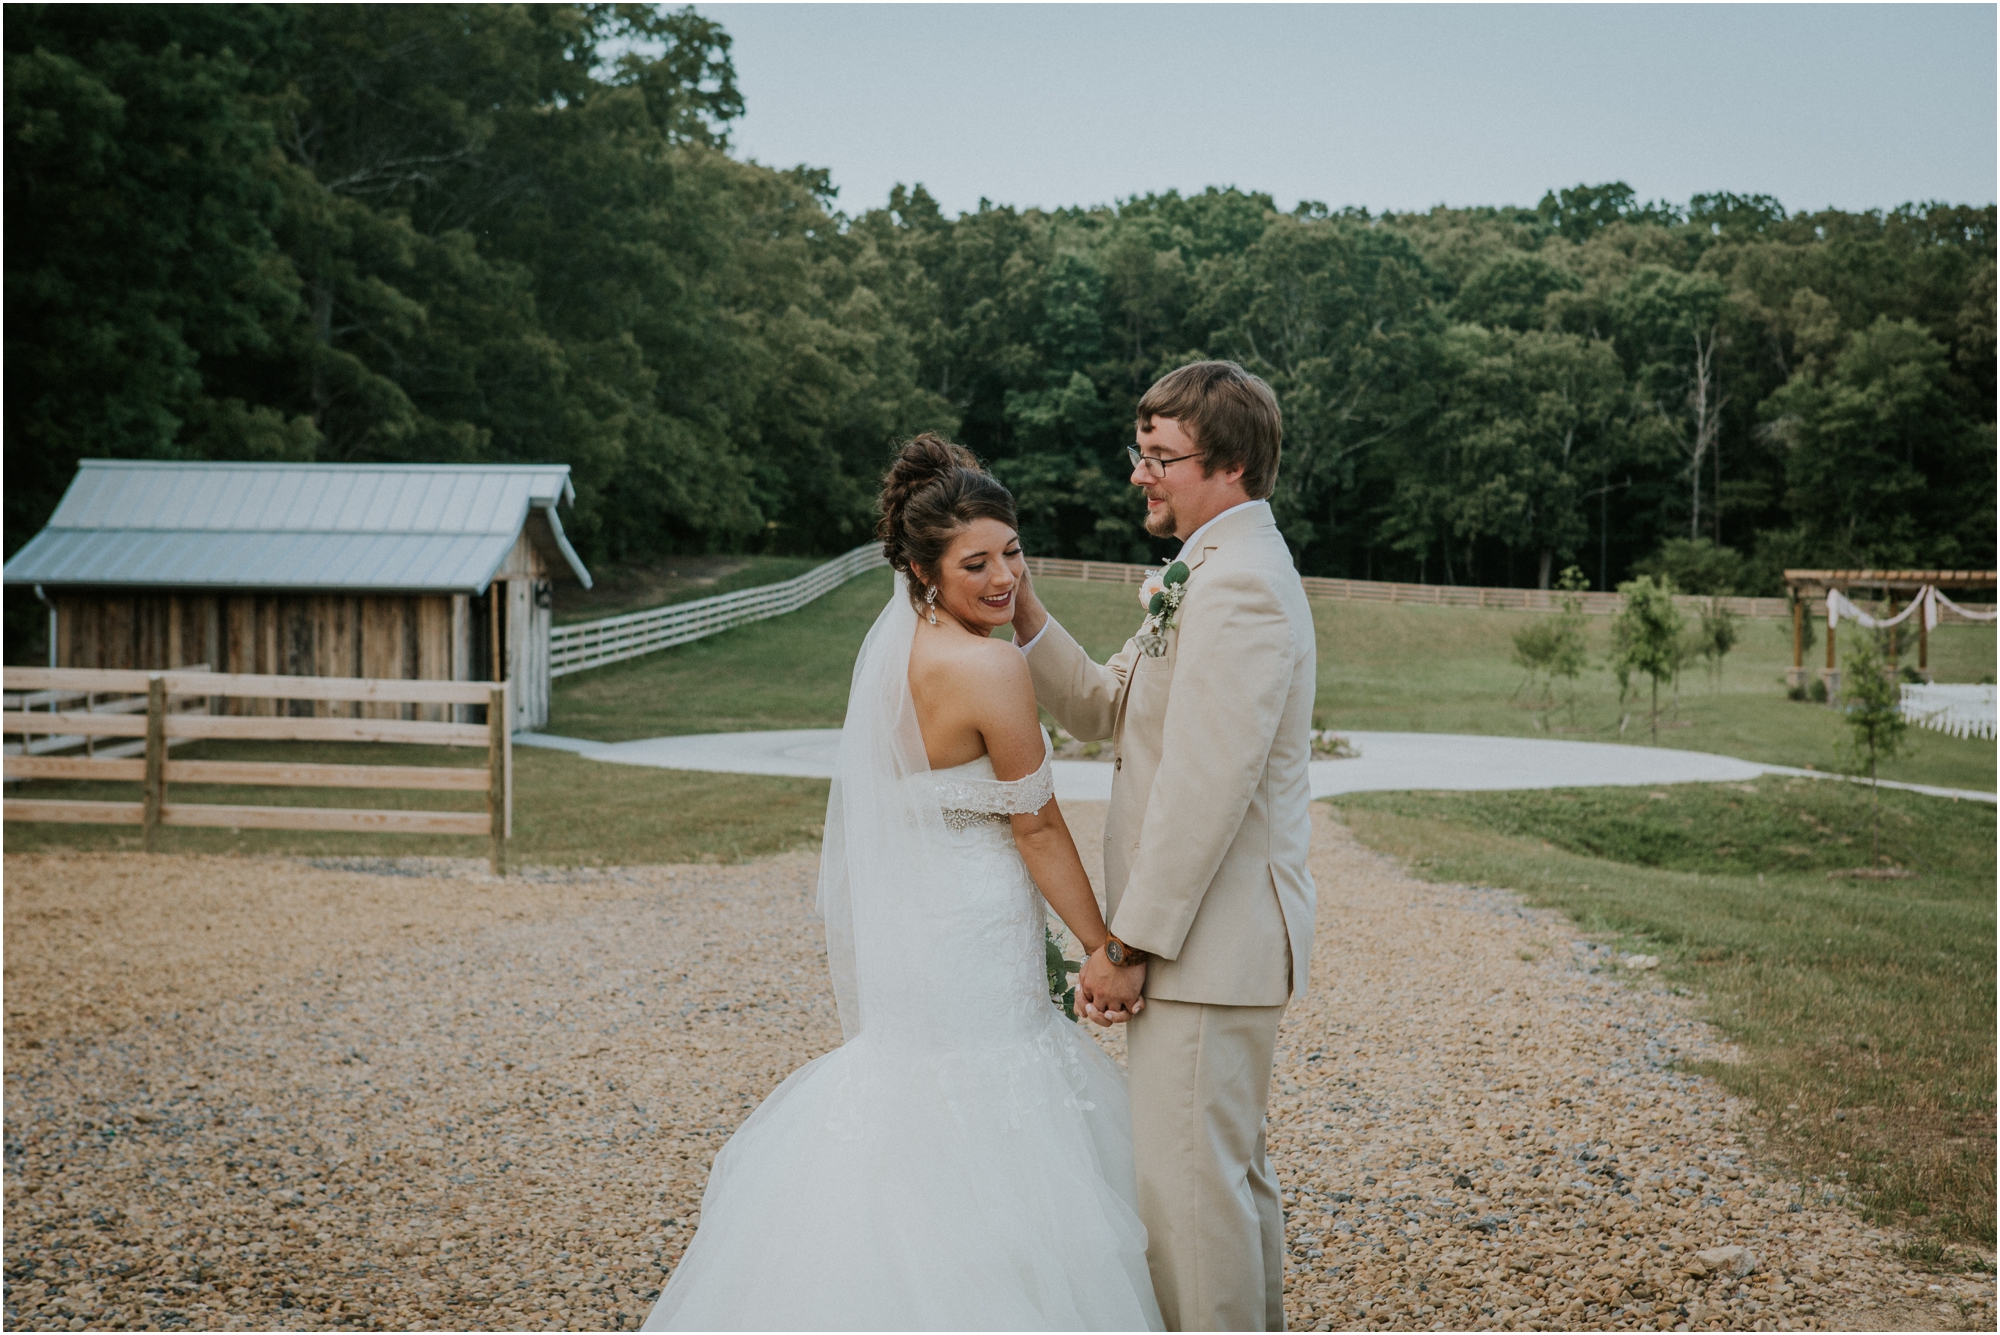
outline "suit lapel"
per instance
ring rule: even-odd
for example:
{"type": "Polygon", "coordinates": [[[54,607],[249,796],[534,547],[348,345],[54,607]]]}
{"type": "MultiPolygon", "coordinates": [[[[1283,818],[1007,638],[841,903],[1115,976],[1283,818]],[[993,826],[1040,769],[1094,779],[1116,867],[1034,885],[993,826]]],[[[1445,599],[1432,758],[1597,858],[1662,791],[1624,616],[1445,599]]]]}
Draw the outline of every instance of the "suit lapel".
{"type": "MultiPolygon", "coordinates": [[[[1189,567],[1190,577],[1225,540],[1239,533],[1247,533],[1258,527],[1272,526],[1274,522],[1269,508],[1245,511],[1217,522],[1204,533],[1197,549],[1181,558],[1189,567]]],[[[1120,692],[1113,737],[1121,736],[1137,667],[1135,662],[1133,672],[1128,675],[1120,692]]]]}
{"type": "Polygon", "coordinates": [[[1245,510],[1217,521],[1201,537],[1199,548],[1184,559],[1192,572],[1203,564],[1209,555],[1231,538],[1250,533],[1256,529],[1275,525],[1270,509],[1266,508],[1245,510]]]}

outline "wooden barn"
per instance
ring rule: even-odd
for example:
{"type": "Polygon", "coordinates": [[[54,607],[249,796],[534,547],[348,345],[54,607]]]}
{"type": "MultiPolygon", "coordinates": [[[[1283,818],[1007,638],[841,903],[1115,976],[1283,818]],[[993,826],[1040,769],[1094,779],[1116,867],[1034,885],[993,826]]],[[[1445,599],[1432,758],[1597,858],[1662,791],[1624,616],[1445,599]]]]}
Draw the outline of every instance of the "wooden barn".
{"type": "MultiPolygon", "coordinates": [[[[217,672],[513,682],[514,730],[545,726],[548,716],[552,582],[564,578],[590,585],[590,576],[564,535],[556,507],[574,499],[567,466],[260,464],[85,460],[47,526],[4,565],[6,586],[31,586],[49,608],[52,667],[151,669],[204,665],[217,672]]],[[[372,706],[294,701],[293,712],[436,711],[444,706],[372,706]]]]}

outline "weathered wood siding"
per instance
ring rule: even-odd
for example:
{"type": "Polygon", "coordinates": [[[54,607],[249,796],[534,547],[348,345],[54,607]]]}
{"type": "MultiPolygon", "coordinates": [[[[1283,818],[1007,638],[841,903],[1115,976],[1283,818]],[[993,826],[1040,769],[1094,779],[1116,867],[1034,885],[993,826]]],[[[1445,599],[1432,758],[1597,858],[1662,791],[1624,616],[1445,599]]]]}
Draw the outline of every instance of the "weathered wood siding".
{"type": "MultiPolygon", "coordinates": [[[[61,667],[153,670],[207,663],[214,672],[466,681],[490,673],[492,653],[479,639],[493,605],[492,591],[476,600],[465,594],[361,595],[338,594],[180,593],[109,589],[50,591],[56,611],[56,664],[61,667]]],[[[500,606],[505,672],[514,683],[515,729],[541,727],[548,721],[551,570],[545,555],[523,532],[494,579],[500,606]]],[[[483,707],[232,699],[222,702],[229,712],[473,722],[483,707]]]]}
{"type": "MultiPolygon", "coordinates": [[[[215,672],[456,680],[454,598],[450,595],[293,595],[172,593],[105,590],[55,592],[58,667],[154,670],[207,662],[215,672]]],[[[231,699],[224,702],[229,712],[444,720],[448,706],[231,699]]]]}

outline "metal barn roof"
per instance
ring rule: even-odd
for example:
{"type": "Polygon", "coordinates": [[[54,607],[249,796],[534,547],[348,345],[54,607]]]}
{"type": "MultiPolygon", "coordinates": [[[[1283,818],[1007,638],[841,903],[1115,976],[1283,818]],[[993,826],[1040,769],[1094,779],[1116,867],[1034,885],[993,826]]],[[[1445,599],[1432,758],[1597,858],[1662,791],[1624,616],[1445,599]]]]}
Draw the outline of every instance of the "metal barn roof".
{"type": "Polygon", "coordinates": [[[6,585],[95,586],[481,593],[487,588],[523,529],[559,570],[565,564],[587,588],[592,579],[562,532],[555,506],[575,499],[567,465],[372,465],[204,463],[85,460],[46,527],[4,565],[6,585]]]}

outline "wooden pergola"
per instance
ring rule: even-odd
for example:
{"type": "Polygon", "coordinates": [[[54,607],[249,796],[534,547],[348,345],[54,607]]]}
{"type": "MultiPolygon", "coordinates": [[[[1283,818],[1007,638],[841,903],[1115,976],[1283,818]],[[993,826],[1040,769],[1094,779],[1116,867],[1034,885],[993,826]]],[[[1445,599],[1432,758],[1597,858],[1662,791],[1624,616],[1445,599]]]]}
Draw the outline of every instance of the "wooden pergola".
{"type": "MultiPolygon", "coordinates": [[[[1895,616],[1898,595],[1913,595],[1927,586],[1942,590],[1993,591],[2000,582],[1993,571],[1899,570],[1786,570],[1783,578],[1793,598],[1794,640],[1794,662],[1788,673],[1788,685],[1802,685],[1806,673],[1803,664],[1805,602],[1808,597],[1825,595],[1830,590],[1846,591],[1857,588],[1879,590],[1889,603],[1887,615],[1895,616]]],[[[1830,619],[1826,629],[1826,665],[1824,674],[1833,689],[1838,679],[1834,624],[1830,619]]],[[[1920,671],[1928,672],[1928,628],[1922,614],[1916,615],[1920,671]]],[[[1892,665],[1898,653],[1898,633],[1891,629],[1889,651],[1892,665]]]]}

